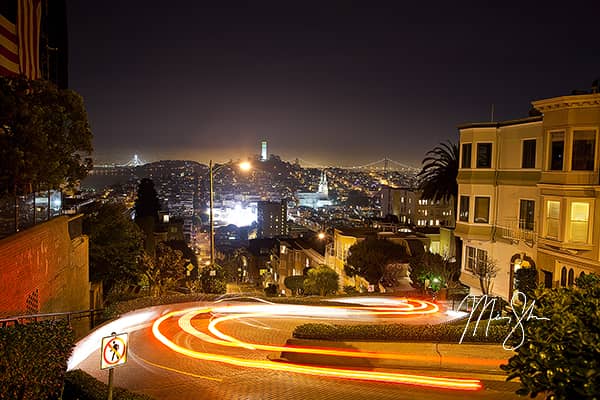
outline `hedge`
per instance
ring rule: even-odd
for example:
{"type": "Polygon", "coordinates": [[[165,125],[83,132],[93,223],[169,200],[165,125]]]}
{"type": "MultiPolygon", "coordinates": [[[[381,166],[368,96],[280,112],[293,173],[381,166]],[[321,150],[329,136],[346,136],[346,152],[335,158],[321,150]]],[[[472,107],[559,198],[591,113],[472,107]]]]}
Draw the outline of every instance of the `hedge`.
{"type": "MultiPolygon", "coordinates": [[[[107,399],[108,389],[107,385],[81,370],[73,370],[66,373],[63,400],[103,400],[107,399]]],[[[146,395],[134,393],[121,388],[113,388],[113,400],[152,400],[152,398],[146,395]]]]}
{"type": "Polygon", "coordinates": [[[0,399],[29,399],[34,400],[59,398],[61,392],[68,359],[72,351],[74,340],[74,333],[66,321],[60,320],[58,321],[46,321],[21,325],[21,324],[0,329],[0,399]]]}
{"type": "MultiPolygon", "coordinates": [[[[293,333],[293,337],[300,339],[329,340],[336,341],[382,341],[391,342],[402,341],[458,343],[465,329],[465,325],[440,324],[436,325],[412,325],[392,324],[370,325],[350,325],[316,324],[312,323],[297,326],[293,333]]],[[[473,336],[474,323],[469,324],[469,328],[462,342],[497,343],[502,343],[510,331],[511,327],[505,324],[491,323],[486,337],[485,332],[487,322],[482,320],[479,325],[477,334],[473,336]]]]}
{"type": "Polygon", "coordinates": [[[221,295],[209,294],[170,294],[156,297],[150,296],[139,297],[132,300],[124,301],[115,303],[108,306],[104,309],[104,317],[107,319],[112,319],[131,311],[154,306],[199,301],[197,302],[214,301],[222,297],[221,295]]]}

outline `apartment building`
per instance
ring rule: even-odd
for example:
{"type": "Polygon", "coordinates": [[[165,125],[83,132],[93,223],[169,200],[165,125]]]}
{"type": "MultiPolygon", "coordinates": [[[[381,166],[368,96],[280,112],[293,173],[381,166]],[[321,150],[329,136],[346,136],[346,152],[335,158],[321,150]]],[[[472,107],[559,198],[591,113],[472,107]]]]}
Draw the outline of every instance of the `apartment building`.
{"type": "Polygon", "coordinates": [[[600,207],[595,207],[600,195],[598,133],[600,125],[600,94],[594,89],[592,93],[564,96],[532,102],[537,115],[510,121],[475,123],[459,126],[460,142],[458,214],[455,234],[463,239],[462,268],[461,280],[477,293],[480,279],[472,272],[475,266],[489,259],[496,261],[499,271],[494,280],[492,294],[509,299],[513,293],[515,271],[522,267],[537,268],[539,281],[547,287],[568,286],[582,273],[600,272],[600,225],[594,223],[600,216],[600,207]]]}
{"type": "Polygon", "coordinates": [[[387,186],[383,186],[380,192],[381,212],[382,217],[393,215],[397,216],[400,223],[411,226],[425,227],[454,226],[453,206],[452,202],[440,201],[436,201],[421,199],[422,192],[416,189],[408,188],[398,188],[387,186]]]}

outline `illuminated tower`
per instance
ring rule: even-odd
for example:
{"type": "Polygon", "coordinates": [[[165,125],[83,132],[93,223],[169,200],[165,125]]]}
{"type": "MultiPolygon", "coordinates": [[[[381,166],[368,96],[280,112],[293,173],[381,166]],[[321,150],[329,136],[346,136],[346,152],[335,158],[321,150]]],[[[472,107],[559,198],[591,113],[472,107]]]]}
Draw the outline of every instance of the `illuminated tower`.
{"type": "Polygon", "coordinates": [[[264,139],[261,143],[261,161],[266,161],[267,159],[267,141],[265,140],[264,139]]]}

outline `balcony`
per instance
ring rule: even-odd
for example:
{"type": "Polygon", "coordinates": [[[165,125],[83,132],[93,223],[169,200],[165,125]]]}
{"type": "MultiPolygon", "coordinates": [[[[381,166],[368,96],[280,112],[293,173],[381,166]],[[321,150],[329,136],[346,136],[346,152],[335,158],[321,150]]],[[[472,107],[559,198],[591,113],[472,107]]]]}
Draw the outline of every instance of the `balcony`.
{"type": "Polygon", "coordinates": [[[515,244],[521,241],[531,247],[535,244],[537,237],[537,225],[536,221],[528,221],[524,219],[510,218],[506,218],[502,223],[495,226],[496,238],[501,238],[510,241],[515,244]]]}

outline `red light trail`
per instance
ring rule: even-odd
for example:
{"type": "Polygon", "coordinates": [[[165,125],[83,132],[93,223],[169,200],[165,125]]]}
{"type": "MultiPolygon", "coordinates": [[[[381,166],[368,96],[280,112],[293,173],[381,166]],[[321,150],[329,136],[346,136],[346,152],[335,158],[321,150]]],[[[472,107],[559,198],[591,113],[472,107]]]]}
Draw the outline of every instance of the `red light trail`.
{"type": "Polygon", "coordinates": [[[229,364],[243,367],[290,372],[317,376],[414,385],[435,388],[441,388],[459,390],[478,390],[482,388],[481,381],[473,379],[452,378],[400,373],[326,367],[278,362],[268,360],[250,359],[199,351],[178,345],[161,331],[161,324],[170,319],[176,319],[181,330],[189,335],[217,345],[242,348],[252,350],[297,352],[301,353],[350,357],[390,359],[414,359],[418,356],[397,353],[369,352],[354,350],[341,350],[333,348],[320,348],[253,343],[247,342],[225,334],[218,329],[218,325],[227,321],[254,318],[316,317],[326,319],[361,318],[386,315],[403,317],[436,313],[440,310],[436,304],[422,300],[406,299],[396,299],[394,304],[374,304],[365,308],[358,305],[325,307],[321,306],[286,305],[267,303],[247,305],[220,305],[190,310],[171,312],[157,319],[152,326],[152,332],[159,341],[172,350],[192,358],[229,364]],[[192,324],[193,319],[204,314],[209,314],[213,316],[208,326],[208,332],[200,332],[192,324]]]}

